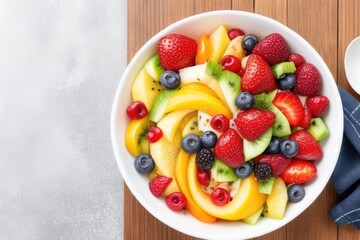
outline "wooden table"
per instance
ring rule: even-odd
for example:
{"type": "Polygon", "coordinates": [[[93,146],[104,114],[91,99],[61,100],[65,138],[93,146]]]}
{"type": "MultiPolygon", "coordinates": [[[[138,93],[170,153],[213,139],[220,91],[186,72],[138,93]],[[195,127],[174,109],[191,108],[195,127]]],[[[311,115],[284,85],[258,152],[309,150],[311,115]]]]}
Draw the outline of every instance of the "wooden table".
{"type": "MultiPolygon", "coordinates": [[[[352,39],[360,34],[360,0],[355,0],[216,0],[128,0],[128,61],[144,43],[161,29],[182,18],[206,11],[226,9],[241,10],[258,13],[275,19],[296,31],[312,44],[328,65],[337,83],[346,89],[359,100],[360,96],[353,91],[346,80],[343,63],[344,54],[347,46],[352,39]]],[[[339,227],[333,223],[328,214],[328,210],[336,203],[337,197],[330,181],[326,188],[315,202],[300,216],[285,226],[276,231],[255,239],[280,240],[284,239],[329,240],[360,240],[360,232],[351,226],[339,227]]],[[[196,239],[178,232],[166,226],[152,216],[138,203],[126,186],[125,188],[124,201],[124,240],[161,240],[196,239]]]]}

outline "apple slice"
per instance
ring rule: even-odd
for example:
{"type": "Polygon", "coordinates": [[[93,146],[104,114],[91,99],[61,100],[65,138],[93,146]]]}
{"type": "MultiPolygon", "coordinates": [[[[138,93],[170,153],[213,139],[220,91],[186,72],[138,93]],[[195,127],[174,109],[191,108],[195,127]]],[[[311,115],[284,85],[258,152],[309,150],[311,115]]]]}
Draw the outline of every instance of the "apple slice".
{"type": "Polygon", "coordinates": [[[169,142],[173,142],[174,137],[176,132],[177,132],[179,125],[184,116],[191,112],[196,111],[192,109],[182,109],[180,110],[174,111],[167,114],[158,122],[157,127],[159,127],[162,131],[163,135],[169,142]]]}
{"type": "Polygon", "coordinates": [[[276,219],[282,219],[284,215],[288,200],[287,188],[286,185],[283,180],[279,177],[275,178],[271,193],[268,195],[264,209],[264,216],[276,219]]]}

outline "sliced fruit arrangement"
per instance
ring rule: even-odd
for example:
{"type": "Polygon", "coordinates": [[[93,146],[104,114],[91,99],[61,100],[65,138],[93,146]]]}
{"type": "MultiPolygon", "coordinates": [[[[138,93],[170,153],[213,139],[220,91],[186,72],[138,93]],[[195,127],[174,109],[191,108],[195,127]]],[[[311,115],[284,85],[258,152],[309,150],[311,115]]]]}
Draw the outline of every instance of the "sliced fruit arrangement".
{"type": "Polygon", "coordinates": [[[273,33],[260,37],[237,28],[228,29],[225,25],[221,25],[209,34],[203,34],[196,40],[184,35],[173,33],[162,37],[157,44],[157,53],[146,62],[133,82],[131,91],[132,101],[126,112],[130,122],[126,130],[125,144],[128,150],[134,157],[134,167],[139,174],[147,175],[149,180],[149,191],[156,197],[164,199],[164,203],[173,211],[180,211],[184,209],[201,221],[207,223],[223,220],[240,220],[254,226],[263,216],[281,220],[286,212],[287,205],[301,201],[305,197],[306,185],[311,183],[317,173],[316,164],[323,158],[322,142],[330,133],[324,120],[331,101],[320,93],[321,77],[316,67],[304,59],[300,53],[291,52],[285,38],[278,33],[273,33]]]}

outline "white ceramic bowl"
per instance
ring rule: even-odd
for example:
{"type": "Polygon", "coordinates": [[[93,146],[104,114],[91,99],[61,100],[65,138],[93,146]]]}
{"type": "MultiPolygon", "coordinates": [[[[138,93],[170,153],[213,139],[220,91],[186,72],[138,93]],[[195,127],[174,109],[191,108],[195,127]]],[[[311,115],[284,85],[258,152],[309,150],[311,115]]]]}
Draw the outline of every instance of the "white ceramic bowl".
{"type": "Polygon", "coordinates": [[[287,27],[272,19],[252,13],[237,11],[226,10],[204,13],[186,18],[169,26],[154,36],[141,48],[130,62],[121,79],[117,90],[112,109],[111,126],[112,143],[118,166],[127,185],[139,202],[155,217],[172,228],[191,236],[206,239],[246,239],[260,236],[280,228],[295,218],[311,205],[323,190],[329,180],[337,161],[342,140],[343,128],[342,105],[333,76],[322,59],[312,46],[296,33],[287,27]],[[330,106],[324,119],[330,131],[330,135],[322,142],[324,154],[323,159],[316,164],[318,171],[316,178],[306,185],[306,196],[301,202],[294,204],[288,204],[285,216],[282,220],[275,220],[268,218],[263,218],[254,226],[248,225],[239,221],[235,222],[218,221],[212,224],[205,224],[194,218],[190,213],[186,214],[171,211],[165,204],[163,199],[156,198],[149,191],[147,178],[137,173],[133,165],[134,157],[125,149],[125,130],[129,121],[126,112],[126,108],[131,102],[131,86],[132,82],[145,62],[155,53],[157,41],[163,36],[170,33],[180,33],[196,39],[202,34],[209,34],[221,24],[230,27],[240,27],[248,33],[252,33],[263,36],[278,31],[287,41],[292,52],[301,53],[307,61],[313,64],[318,68],[322,78],[322,86],[321,93],[329,97],[330,101],[330,106]]]}
{"type": "Polygon", "coordinates": [[[360,77],[359,79],[360,73],[360,36],[351,41],[346,50],[344,60],[345,71],[347,79],[351,87],[359,94],[360,94],[360,77]]]}

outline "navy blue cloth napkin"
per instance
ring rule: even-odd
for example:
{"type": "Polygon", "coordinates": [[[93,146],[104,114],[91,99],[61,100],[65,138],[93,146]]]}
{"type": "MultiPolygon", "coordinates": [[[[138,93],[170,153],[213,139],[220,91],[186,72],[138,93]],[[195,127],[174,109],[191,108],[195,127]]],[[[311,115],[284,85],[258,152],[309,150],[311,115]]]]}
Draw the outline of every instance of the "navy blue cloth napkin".
{"type": "Polygon", "coordinates": [[[352,96],[342,88],[338,87],[343,106],[344,116],[344,129],[343,142],[337,164],[332,175],[331,180],[339,198],[339,202],[335,206],[330,209],[330,215],[336,224],[340,225],[351,224],[360,230],[360,103],[352,96]]]}

